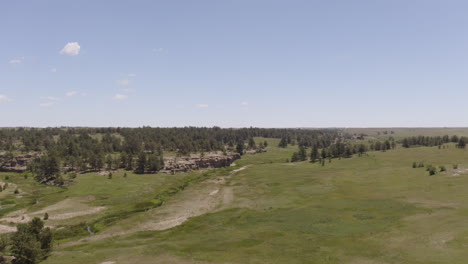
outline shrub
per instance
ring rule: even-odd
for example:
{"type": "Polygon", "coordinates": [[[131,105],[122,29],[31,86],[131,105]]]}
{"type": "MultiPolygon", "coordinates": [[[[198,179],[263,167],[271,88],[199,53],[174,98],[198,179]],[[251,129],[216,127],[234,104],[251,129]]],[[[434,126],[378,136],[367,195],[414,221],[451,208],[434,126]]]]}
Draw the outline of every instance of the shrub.
{"type": "Polygon", "coordinates": [[[458,164],[453,164],[453,169],[458,169],[458,164]]]}
{"type": "Polygon", "coordinates": [[[19,194],[19,190],[17,188],[14,190],[14,194],[19,194]]]}
{"type": "Polygon", "coordinates": [[[419,169],[420,168],[424,167],[424,163],[422,162],[421,161],[418,165],[419,169]]]}
{"type": "Polygon", "coordinates": [[[47,212],[44,214],[44,215],[43,219],[46,220],[48,220],[49,216],[47,212]]]}
{"type": "Polygon", "coordinates": [[[429,165],[427,169],[427,172],[428,170],[430,176],[435,175],[437,171],[436,172],[436,168],[431,165],[429,165]]]}
{"type": "Polygon", "coordinates": [[[442,172],[446,171],[446,170],[445,166],[441,165],[443,166],[439,166],[440,170],[440,172],[442,172]]]}
{"type": "Polygon", "coordinates": [[[417,164],[418,163],[414,162],[413,161],[412,168],[417,168],[417,164]]]}

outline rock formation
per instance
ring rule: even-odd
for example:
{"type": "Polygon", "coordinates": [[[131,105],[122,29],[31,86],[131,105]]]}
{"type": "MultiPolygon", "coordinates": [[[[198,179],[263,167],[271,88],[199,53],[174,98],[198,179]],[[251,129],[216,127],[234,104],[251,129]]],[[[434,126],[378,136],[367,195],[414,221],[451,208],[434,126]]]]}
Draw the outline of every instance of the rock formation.
{"type": "Polygon", "coordinates": [[[23,154],[12,157],[8,157],[8,156],[9,155],[4,152],[0,154],[0,171],[13,172],[22,172],[26,171],[28,164],[33,161],[36,157],[40,156],[40,154],[38,153],[32,153],[23,154]]]}
{"type": "Polygon", "coordinates": [[[186,172],[188,171],[206,168],[220,168],[229,166],[236,160],[240,158],[240,155],[237,153],[228,153],[227,152],[225,156],[222,152],[214,152],[216,153],[198,154],[192,154],[187,157],[165,157],[164,159],[165,167],[159,172],[164,173],[174,174],[180,172],[186,172]]]}

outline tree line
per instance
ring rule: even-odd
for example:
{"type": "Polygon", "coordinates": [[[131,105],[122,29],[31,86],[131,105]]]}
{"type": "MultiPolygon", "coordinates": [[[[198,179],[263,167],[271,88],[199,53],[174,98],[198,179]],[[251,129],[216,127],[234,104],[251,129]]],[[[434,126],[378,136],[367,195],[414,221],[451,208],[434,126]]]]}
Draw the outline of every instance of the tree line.
{"type": "Polygon", "coordinates": [[[456,143],[456,146],[460,148],[465,148],[468,138],[464,137],[460,137],[456,135],[451,136],[447,135],[443,135],[445,136],[419,136],[407,137],[400,140],[401,143],[403,147],[408,148],[414,146],[440,146],[446,143],[456,143]]]}
{"type": "Polygon", "coordinates": [[[201,153],[213,151],[237,152],[242,155],[245,149],[252,149],[265,147],[266,142],[256,144],[253,137],[276,138],[285,140],[286,144],[298,144],[306,147],[316,145],[322,147],[329,147],[339,135],[339,129],[308,129],[244,128],[196,127],[162,128],[145,127],[137,128],[75,128],[64,127],[60,128],[6,128],[0,129],[0,149],[9,152],[38,152],[44,154],[30,164],[29,168],[40,182],[48,182],[52,181],[60,185],[63,181],[60,176],[60,171],[64,168],[70,171],[82,171],[107,169],[112,170],[120,168],[134,171],[138,173],[156,172],[164,167],[163,152],[174,152],[180,156],[192,153],[201,153]]]}

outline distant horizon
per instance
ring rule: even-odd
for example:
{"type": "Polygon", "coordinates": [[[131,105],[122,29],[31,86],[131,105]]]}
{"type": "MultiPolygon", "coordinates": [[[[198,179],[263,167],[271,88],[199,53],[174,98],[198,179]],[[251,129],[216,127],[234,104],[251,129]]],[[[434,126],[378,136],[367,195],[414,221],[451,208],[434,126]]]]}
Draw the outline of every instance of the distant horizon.
{"type": "Polygon", "coordinates": [[[332,127],[263,127],[255,126],[233,127],[209,126],[194,126],[190,125],[184,126],[154,126],[144,125],[142,126],[45,126],[41,127],[37,126],[19,126],[9,127],[11,126],[0,127],[0,129],[25,128],[141,128],[145,127],[156,128],[186,128],[184,127],[209,128],[218,127],[222,129],[233,129],[254,128],[277,129],[345,129],[349,128],[356,129],[468,129],[468,127],[433,127],[393,127],[389,126],[377,127],[338,127],[340,126],[332,127]]]}

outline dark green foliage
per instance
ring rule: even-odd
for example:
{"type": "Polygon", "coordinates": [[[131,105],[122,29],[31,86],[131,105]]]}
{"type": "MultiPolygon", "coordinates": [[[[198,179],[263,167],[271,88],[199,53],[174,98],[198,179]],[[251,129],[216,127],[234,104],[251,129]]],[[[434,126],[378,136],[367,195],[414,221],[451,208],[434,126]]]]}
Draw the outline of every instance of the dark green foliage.
{"type": "Polygon", "coordinates": [[[291,162],[295,162],[300,161],[299,153],[298,152],[294,152],[292,155],[291,160],[291,162]]]}
{"type": "Polygon", "coordinates": [[[463,137],[461,137],[458,142],[457,147],[460,148],[465,148],[466,146],[466,139],[463,137]]]}
{"type": "Polygon", "coordinates": [[[307,152],[304,146],[299,146],[299,153],[298,151],[299,159],[300,161],[304,161],[307,160],[307,152]]]}
{"type": "Polygon", "coordinates": [[[239,143],[238,141],[236,148],[236,152],[240,154],[242,156],[244,153],[244,143],[245,142],[241,141],[239,143]]]}
{"type": "Polygon", "coordinates": [[[40,182],[44,182],[57,181],[60,176],[59,159],[54,155],[49,155],[42,157],[35,160],[30,165],[30,169],[35,175],[36,180],[40,182]]]}
{"type": "Polygon", "coordinates": [[[418,163],[414,162],[413,161],[412,168],[417,168],[417,164],[418,163]]]}
{"type": "Polygon", "coordinates": [[[17,187],[14,191],[14,194],[19,194],[19,191],[17,187]]]}
{"type": "Polygon", "coordinates": [[[452,142],[456,142],[460,143],[459,141],[463,139],[463,141],[466,141],[466,138],[460,138],[457,136],[453,136],[450,139],[448,135],[446,135],[442,137],[438,136],[433,137],[427,136],[418,136],[403,138],[403,139],[399,141],[401,142],[403,147],[408,148],[411,146],[440,146],[446,143],[452,142]]]}
{"type": "Polygon", "coordinates": [[[453,164],[453,169],[458,169],[458,164],[453,164]]]}
{"type": "Polygon", "coordinates": [[[446,171],[446,170],[445,166],[441,165],[440,167],[439,165],[440,172],[442,172],[446,171]]]}
{"type": "Polygon", "coordinates": [[[51,230],[48,228],[44,228],[44,222],[36,217],[31,222],[24,224],[17,224],[17,232],[14,233],[11,238],[11,253],[16,258],[14,262],[16,264],[35,264],[47,258],[52,248],[52,244],[53,238],[51,230]]]}
{"type": "Polygon", "coordinates": [[[255,142],[253,138],[254,137],[250,137],[248,143],[248,147],[251,149],[255,149],[257,147],[255,142]]]}
{"type": "Polygon", "coordinates": [[[48,220],[49,216],[47,212],[44,214],[44,215],[43,219],[46,220],[48,220]]]}
{"type": "Polygon", "coordinates": [[[282,148],[286,148],[288,144],[287,141],[288,140],[284,137],[282,137],[280,141],[278,146],[282,148]]]}
{"type": "Polygon", "coordinates": [[[319,157],[318,147],[315,144],[312,148],[310,156],[310,162],[314,163],[319,157]]]}
{"type": "Polygon", "coordinates": [[[146,153],[142,152],[140,152],[138,156],[137,165],[135,171],[136,173],[140,173],[140,174],[145,172],[145,170],[147,162],[147,158],[146,153]]]}
{"type": "Polygon", "coordinates": [[[430,176],[434,175],[438,172],[437,171],[436,167],[432,166],[433,165],[429,165],[426,167],[426,171],[428,171],[430,176]]]}

